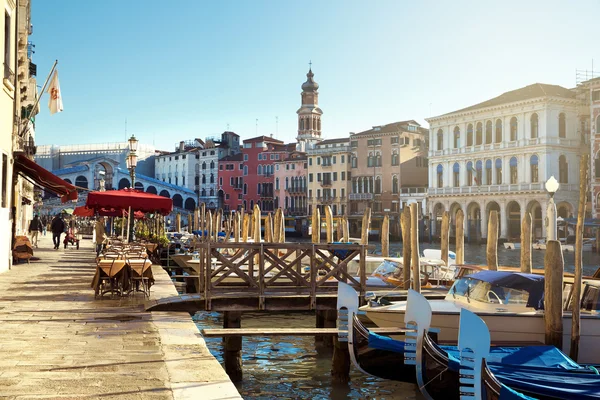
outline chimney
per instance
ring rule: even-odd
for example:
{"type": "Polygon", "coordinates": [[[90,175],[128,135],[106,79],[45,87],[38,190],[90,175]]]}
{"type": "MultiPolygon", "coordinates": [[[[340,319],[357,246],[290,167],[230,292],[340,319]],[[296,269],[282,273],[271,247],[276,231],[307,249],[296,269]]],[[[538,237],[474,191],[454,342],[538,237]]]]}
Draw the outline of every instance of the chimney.
{"type": "Polygon", "coordinates": [[[185,143],[184,141],[180,141],[179,146],[179,152],[183,152],[185,148],[185,143]]]}

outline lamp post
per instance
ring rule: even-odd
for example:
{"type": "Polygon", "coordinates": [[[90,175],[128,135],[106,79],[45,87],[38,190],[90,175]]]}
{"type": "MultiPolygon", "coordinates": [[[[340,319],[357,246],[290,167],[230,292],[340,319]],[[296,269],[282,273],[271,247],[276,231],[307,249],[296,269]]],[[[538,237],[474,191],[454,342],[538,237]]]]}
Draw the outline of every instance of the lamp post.
{"type": "Polygon", "coordinates": [[[547,208],[546,225],[546,232],[547,240],[557,240],[557,213],[556,206],[554,200],[554,195],[559,188],[559,182],[552,175],[545,184],[546,189],[550,195],[550,197],[547,208]]]}
{"type": "MultiPolygon", "coordinates": [[[[127,168],[129,170],[131,179],[131,188],[135,190],[135,169],[137,165],[137,161],[138,157],[136,153],[138,144],[138,141],[133,134],[128,141],[129,145],[129,153],[126,160],[127,168]]],[[[129,217],[130,223],[128,228],[129,230],[129,241],[133,241],[134,223],[134,219],[130,208],[130,213],[129,217]]]]}

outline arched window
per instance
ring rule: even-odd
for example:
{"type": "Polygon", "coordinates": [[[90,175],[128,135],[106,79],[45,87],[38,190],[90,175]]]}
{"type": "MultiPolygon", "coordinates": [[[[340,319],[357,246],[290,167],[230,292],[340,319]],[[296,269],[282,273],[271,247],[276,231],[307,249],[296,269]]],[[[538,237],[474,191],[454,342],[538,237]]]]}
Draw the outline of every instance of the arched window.
{"type": "Polygon", "coordinates": [[[487,185],[491,185],[492,183],[492,160],[488,159],[485,164],[486,173],[486,177],[485,184],[487,185]]]}
{"type": "Polygon", "coordinates": [[[500,185],[501,183],[502,185],[502,160],[500,159],[496,159],[495,163],[496,177],[496,184],[500,185]]]}
{"type": "Polygon", "coordinates": [[[262,175],[262,165],[258,165],[257,168],[257,173],[258,175],[262,175]]]}
{"type": "Polygon", "coordinates": [[[559,158],[559,183],[568,183],[568,170],[569,168],[566,156],[562,155],[559,158]]]}
{"type": "Polygon", "coordinates": [[[380,194],[381,192],[381,177],[379,176],[377,176],[375,180],[375,192],[376,194],[380,194]]]}
{"type": "Polygon", "coordinates": [[[206,184],[206,175],[202,175],[202,184],[206,184]]]}
{"type": "Polygon", "coordinates": [[[393,150],[392,154],[392,158],[391,162],[392,166],[396,166],[399,165],[399,156],[397,150],[393,150]]]}
{"type": "Polygon", "coordinates": [[[373,167],[374,165],[374,157],[372,152],[369,152],[368,161],[367,166],[369,167],[373,167]]]}
{"type": "Polygon", "coordinates": [[[595,159],[595,165],[594,163],[595,171],[595,178],[600,178],[600,152],[598,152],[595,159]]]}
{"type": "Polygon", "coordinates": [[[518,138],[518,133],[517,135],[518,129],[518,124],[517,119],[516,117],[512,117],[510,121],[510,141],[516,141],[518,138]]]}
{"type": "Polygon", "coordinates": [[[517,184],[518,182],[518,173],[517,169],[518,165],[517,159],[516,157],[512,157],[509,162],[510,168],[510,184],[517,184]]]}
{"type": "Polygon", "coordinates": [[[437,132],[437,150],[439,151],[443,150],[443,133],[442,129],[439,129],[437,132]]]}
{"type": "Polygon", "coordinates": [[[275,181],[275,190],[280,190],[280,182],[279,178],[276,178],[275,181]]]}
{"type": "Polygon", "coordinates": [[[210,177],[210,181],[211,185],[213,183],[215,183],[215,179],[213,174],[211,174],[210,177]]]}
{"type": "Polygon", "coordinates": [[[483,142],[483,126],[481,122],[478,122],[476,126],[476,145],[481,145],[483,142]]]}
{"type": "Polygon", "coordinates": [[[559,116],[559,129],[558,127],[559,133],[559,138],[566,138],[566,117],[564,113],[560,113],[559,116]]]}
{"type": "Polygon", "coordinates": [[[248,167],[249,166],[245,165],[243,167],[243,175],[246,176],[248,175],[248,167]]]}
{"type": "Polygon", "coordinates": [[[319,118],[317,122],[318,123],[318,127],[317,130],[320,131],[321,129],[321,121],[319,118]]]}
{"type": "Polygon", "coordinates": [[[537,155],[533,155],[530,159],[530,168],[531,182],[533,183],[537,183],[539,179],[538,174],[538,157],[537,155]]]}
{"type": "Polygon", "coordinates": [[[248,184],[244,183],[243,190],[243,194],[246,195],[247,193],[247,185],[248,184]]]}
{"type": "Polygon", "coordinates": [[[474,168],[473,167],[473,163],[470,161],[469,161],[466,166],[466,171],[467,177],[466,182],[467,186],[472,186],[473,184],[473,172],[474,168]]]}
{"type": "Polygon", "coordinates": [[[467,129],[467,141],[466,146],[473,146],[473,126],[472,124],[468,124],[467,129]]]}
{"type": "Polygon", "coordinates": [[[438,188],[442,188],[443,186],[443,168],[441,164],[440,163],[437,167],[437,186],[438,188]]]}
{"type": "Polygon", "coordinates": [[[202,189],[201,194],[201,196],[206,197],[206,189],[202,189]]]}
{"type": "Polygon", "coordinates": [[[301,119],[300,118],[298,128],[299,130],[303,130],[303,125],[302,127],[303,123],[303,120],[301,119]]]}
{"type": "Polygon", "coordinates": [[[357,168],[357,158],[354,154],[351,159],[351,167],[353,168],[357,168]]]}
{"type": "Polygon", "coordinates": [[[454,129],[453,140],[454,138],[454,148],[459,148],[460,146],[460,129],[457,125],[454,129]]]}
{"type": "Polygon", "coordinates": [[[214,196],[214,189],[210,189],[209,196],[214,196]]]}
{"type": "Polygon", "coordinates": [[[531,130],[530,133],[530,137],[533,139],[538,138],[538,117],[537,113],[533,113],[531,116],[530,121],[530,126],[531,130]]]}
{"type": "Polygon", "coordinates": [[[480,160],[476,162],[476,171],[475,184],[479,186],[480,185],[482,185],[483,181],[483,164],[481,160],[480,160]]]}
{"type": "Polygon", "coordinates": [[[205,170],[206,170],[207,165],[206,162],[203,162],[202,165],[202,169],[205,170]]]}
{"type": "Polygon", "coordinates": [[[595,129],[596,134],[600,134],[600,115],[598,115],[596,119],[596,131],[595,129]]]}
{"type": "Polygon", "coordinates": [[[455,163],[453,166],[453,186],[455,187],[459,187],[460,183],[460,167],[458,163],[455,163]]]}
{"type": "Polygon", "coordinates": [[[378,151],[376,154],[375,160],[376,162],[375,166],[380,167],[382,166],[382,160],[381,155],[378,151]]]}
{"type": "Polygon", "coordinates": [[[485,144],[491,144],[492,142],[492,121],[487,121],[486,123],[485,140],[485,144]]]}
{"type": "Polygon", "coordinates": [[[502,121],[501,119],[497,119],[496,121],[495,128],[495,143],[501,143],[502,141],[502,121]]]}
{"type": "Polygon", "coordinates": [[[288,190],[289,188],[289,177],[286,177],[285,180],[285,190],[288,190]]]}
{"type": "Polygon", "coordinates": [[[398,194],[399,190],[399,185],[398,176],[396,175],[393,176],[392,185],[392,193],[394,194],[398,194]]]}

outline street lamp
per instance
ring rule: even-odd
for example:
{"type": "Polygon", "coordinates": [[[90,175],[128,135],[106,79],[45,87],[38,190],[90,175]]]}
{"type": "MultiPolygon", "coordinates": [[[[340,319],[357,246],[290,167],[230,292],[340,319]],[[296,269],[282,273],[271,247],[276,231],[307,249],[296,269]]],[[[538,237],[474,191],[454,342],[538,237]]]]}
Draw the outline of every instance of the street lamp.
{"type": "MultiPolygon", "coordinates": [[[[129,153],[126,159],[127,170],[129,170],[131,179],[131,188],[135,190],[135,169],[137,165],[138,157],[136,153],[138,141],[133,134],[129,140],[129,153]]],[[[129,240],[132,241],[133,239],[134,223],[134,219],[131,211],[129,217],[130,222],[129,227],[129,240]]]]}
{"type": "Polygon", "coordinates": [[[550,199],[548,203],[546,220],[547,240],[557,240],[557,213],[556,206],[554,200],[554,195],[559,188],[559,182],[552,175],[545,184],[546,189],[550,195],[550,199]]]}

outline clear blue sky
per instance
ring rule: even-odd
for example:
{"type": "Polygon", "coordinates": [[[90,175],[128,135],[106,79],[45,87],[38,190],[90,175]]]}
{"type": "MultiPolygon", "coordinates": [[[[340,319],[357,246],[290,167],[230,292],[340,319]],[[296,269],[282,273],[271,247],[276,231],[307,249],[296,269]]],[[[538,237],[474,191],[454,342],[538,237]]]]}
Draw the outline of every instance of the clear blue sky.
{"type": "Polygon", "coordinates": [[[38,82],[41,86],[53,62],[57,58],[65,112],[49,116],[45,93],[36,126],[37,144],[73,144],[124,141],[126,118],[129,135],[134,132],[141,141],[169,151],[180,140],[216,135],[228,127],[246,139],[255,135],[258,117],[258,134],[276,134],[275,116],[279,116],[278,138],[292,142],[296,134],[296,111],[300,105],[300,93],[310,59],[320,90],[320,104],[323,111],[324,138],[340,137],[378,125],[411,118],[427,126],[423,118],[449,112],[535,82],[574,87],[576,69],[590,69],[594,58],[600,71],[600,46],[598,42],[599,0],[563,1],[348,1],[299,2],[285,1],[166,1],[150,0],[58,1],[32,0],[33,41],[37,47],[33,58],[38,67],[38,82]]]}

